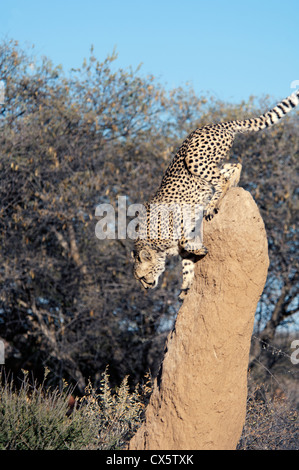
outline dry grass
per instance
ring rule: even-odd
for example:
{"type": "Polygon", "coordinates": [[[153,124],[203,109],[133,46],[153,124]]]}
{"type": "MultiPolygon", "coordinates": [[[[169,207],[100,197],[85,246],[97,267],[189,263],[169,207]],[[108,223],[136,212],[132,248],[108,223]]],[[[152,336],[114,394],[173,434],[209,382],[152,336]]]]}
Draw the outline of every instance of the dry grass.
{"type": "Polygon", "coordinates": [[[253,391],[249,393],[247,403],[247,412],[245,425],[237,449],[244,450],[299,450],[298,419],[298,413],[291,405],[287,398],[283,395],[274,396],[262,387],[257,386],[253,391]]]}
{"type": "MultiPolygon", "coordinates": [[[[113,389],[110,385],[107,369],[103,375],[98,391],[90,383],[86,388],[84,396],[72,403],[71,410],[69,398],[72,392],[66,383],[62,391],[46,388],[46,373],[43,385],[31,384],[25,371],[21,387],[16,388],[13,382],[3,380],[0,384],[0,450],[55,450],[60,449],[69,450],[73,449],[110,450],[124,449],[142,422],[146,403],[151,392],[151,380],[146,376],[144,385],[136,387],[133,391],[129,391],[128,376],[124,379],[119,387],[113,389]]],[[[279,380],[271,375],[266,385],[257,385],[257,378],[261,379],[257,373],[249,375],[249,388],[246,420],[238,446],[239,450],[299,450],[298,421],[298,413],[295,406],[284,391],[277,386],[279,380]]],[[[293,387],[294,383],[290,380],[289,386],[293,387]]]]}
{"type": "MultiPolygon", "coordinates": [[[[298,375],[298,365],[292,363],[291,356],[293,350],[289,348],[295,336],[281,334],[276,336],[274,341],[270,344],[265,344],[256,360],[255,365],[249,373],[248,384],[247,417],[238,448],[249,450],[290,450],[299,449],[298,421],[299,402],[298,375]]],[[[259,339],[253,336],[253,350],[259,343],[259,339]]]]}

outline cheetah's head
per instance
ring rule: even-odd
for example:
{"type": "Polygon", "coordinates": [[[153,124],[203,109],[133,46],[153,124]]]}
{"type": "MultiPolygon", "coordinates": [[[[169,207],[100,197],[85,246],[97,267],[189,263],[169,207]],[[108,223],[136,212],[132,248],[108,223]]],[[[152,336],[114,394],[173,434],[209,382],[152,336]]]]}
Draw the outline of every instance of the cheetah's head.
{"type": "Polygon", "coordinates": [[[142,285],[145,289],[152,288],[152,289],[156,287],[158,283],[159,276],[164,272],[165,268],[165,261],[166,257],[164,253],[160,253],[147,246],[137,249],[131,253],[134,260],[134,266],[133,270],[134,276],[142,285]]]}

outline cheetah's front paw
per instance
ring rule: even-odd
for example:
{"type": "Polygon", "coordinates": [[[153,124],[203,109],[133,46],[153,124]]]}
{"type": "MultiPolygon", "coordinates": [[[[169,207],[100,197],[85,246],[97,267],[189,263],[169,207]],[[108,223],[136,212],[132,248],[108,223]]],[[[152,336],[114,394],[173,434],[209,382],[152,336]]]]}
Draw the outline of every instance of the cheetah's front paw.
{"type": "Polygon", "coordinates": [[[213,220],[212,219],[218,212],[218,208],[216,208],[212,206],[213,207],[208,207],[204,212],[204,216],[207,221],[213,220]]]}

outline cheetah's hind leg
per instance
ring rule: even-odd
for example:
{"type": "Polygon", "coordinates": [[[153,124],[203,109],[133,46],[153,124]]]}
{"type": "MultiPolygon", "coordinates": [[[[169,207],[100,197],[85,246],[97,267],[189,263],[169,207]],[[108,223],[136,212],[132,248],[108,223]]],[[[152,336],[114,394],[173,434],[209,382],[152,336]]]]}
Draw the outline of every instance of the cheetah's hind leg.
{"type": "Polygon", "coordinates": [[[220,171],[220,172],[228,182],[228,187],[236,187],[238,184],[240,179],[242,167],[243,166],[239,163],[235,164],[229,163],[225,163],[220,171]]]}
{"type": "Polygon", "coordinates": [[[240,178],[242,167],[240,163],[236,164],[230,163],[225,163],[219,172],[220,179],[216,187],[215,184],[216,191],[208,205],[205,209],[204,214],[206,220],[211,220],[216,213],[217,215],[222,200],[229,188],[237,186],[240,178]]]}

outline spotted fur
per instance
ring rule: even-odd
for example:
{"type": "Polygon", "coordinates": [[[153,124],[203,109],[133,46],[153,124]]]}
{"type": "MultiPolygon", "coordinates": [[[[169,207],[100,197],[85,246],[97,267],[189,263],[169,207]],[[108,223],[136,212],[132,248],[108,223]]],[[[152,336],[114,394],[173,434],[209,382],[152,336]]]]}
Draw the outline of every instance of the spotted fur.
{"type": "MultiPolygon", "coordinates": [[[[145,206],[146,212],[140,222],[138,238],[135,243],[134,258],[134,276],[146,288],[152,288],[156,287],[160,275],[165,269],[166,256],[181,255],[183,267],[183,278],[182,289],[180,297],[183,298],[192,284],[195,261],[208,253],[201,240],[190,240],[182,229],[180,238],[174,238],[173,224],[182,224],[181,213],[173,215],[168,227],[165,223],[166,218],[162,216],[156,206],[162,205],[166,210],[174,204],[182,208],[187,205],[193,208],[197,205],[201,205],[204,209],[204,217],[208,222],[218,212],[221,201],[229,188],[238,184],[241,171],[241,164],[223,164],[233,143],[235,137],[237,133],[255,132],[271,126],[276,123],[286,114],[299,104],[299,90],[277,104],[273,109],[257,118],[219,123],[198,128],[187,137],[176,154],[165,173],[159,189],[145,206]],[[155,229],[153,232],[150,220],[155,222],[155,229]]],[[[194,229],[197,222],[194,218],[190,230],[194,229]]]]}

